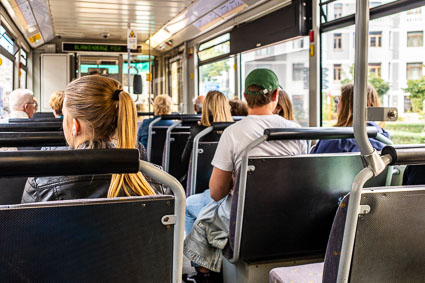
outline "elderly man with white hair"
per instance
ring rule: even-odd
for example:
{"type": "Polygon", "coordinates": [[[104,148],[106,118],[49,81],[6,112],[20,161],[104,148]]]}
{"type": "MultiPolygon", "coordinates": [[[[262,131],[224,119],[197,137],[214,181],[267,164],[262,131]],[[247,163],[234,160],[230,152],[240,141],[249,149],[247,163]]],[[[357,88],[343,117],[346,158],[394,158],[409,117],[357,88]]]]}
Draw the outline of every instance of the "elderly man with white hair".
{"type": "Polygon", "coordinates": [[[193,99],[194,106],[194,109],[197,114],[202,114],[202,108],[203,102],[205,98],[204,96],[199,96],[193,99]]]}
{"type": "Polygon", "coordinates": [[[28,89],[16,89],[10,93],[9,98],[9,107],[11,112],[8,118],[32,118],[34,113],[36,110],[37,104],[34,99],[33,92],[28,89]]]}

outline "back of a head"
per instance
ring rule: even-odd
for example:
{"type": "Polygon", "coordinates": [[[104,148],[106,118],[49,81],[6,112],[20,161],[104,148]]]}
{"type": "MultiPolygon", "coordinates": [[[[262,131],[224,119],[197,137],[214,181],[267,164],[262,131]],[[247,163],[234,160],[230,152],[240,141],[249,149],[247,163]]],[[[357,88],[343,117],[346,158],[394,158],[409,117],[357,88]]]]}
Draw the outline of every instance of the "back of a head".
{"type": "MultiPolygon", "coordinates": [[[[116,148],[137,148],[137,114],[135,105],[129,94],[123,91],[119,82],[109,78],[96,75],[82,77],[70,83],[65,90],[65,105],[69,117],[63,118],[73,118],[88,122],[93,135],[86,138],[89,143],[89,148],[93,148],[94,144],[105,144],[115,139],[117,140],[116,148]]],[[[134,174],[113,174],[111,184],[108,193],[108,197],[117,197],[122,189],[126,195],[150,195],[155,194],[154,192],[141,173],[134,174]]]]}
{"type": "Polygon", "coordinates": [[[202,111],[201,124],[206,127],[211,126],[211,123],[216,122],[233,122],[232,116],[230,110],[230,106],[226,97],[224,94],[218,91],[209,91],[205,99],[202,107],[202,111]]]}
{"type": "Polygon", "coordinates": [[[193,99],[194,109],[197,114],[201,114],[202,112],[202,107],[205,97],[203,96],[197,96],[197,97],[193,99]]]}
{"type": "MultiPolygon", "coordinates": [[[[337,124],[334,126],[341,127],[348,127],[353,125],[353,110],[354,88],[354,84],[350,83],[341,87],[341,93],[340,100],[339,104],[341,104],[340,109],[338,113],[337,124]]],[[[368,83],[367,92],[367,107],[377,107],[381,105],[378,95],[375,89],[368,83]]]]}
{"type": "Polygon", "coordinates": [[[229,103],[231,108],[231,112],[232,116],[246,116],[248,115],[248,111],[247,104],[244,102],[238,99],[232,99],[234,100],[229,100],[229,103]]]}
{"type": "Polygon", "coordinates": [[[9,106],[11,110],[11,111],[18,110],[22,110],[27,103],[31,103],[33,98],[33,93],[31,90],[27,89],[17,89],[13,91],[12,91],[9,96],[9,106]]]}
{"type": "Polygon", "coordinates": [[[58,116],[63,116],[62,109],[64,98],[65,95],[63,90],[58,90],[60,91],[57,91],[51,95],[49,101],[49,105],[56,114],[58,116]]]}
{"type": "Polygon", "coordinates": [[[153,107],[154,111],[154,115],[159,116],[163,115],[167,115],[171,114],[172,108],[172,101],[170,96],[165,94],[163,94],[155,97],[153,107]]]}
{"type": "Polygon", "coordinates": [[[272,99],[275,92],[279,87],[279,83],[276,74],[272,71],[268,69],[255,69],[249,73],[245,80],[245,89],[244,94],[249,108],[254,108],[263,106],[268,104],[272,102],[272,99]]]}
{"type": "Polygon", "coordinates": [[[278,114],[279,115],[288,120],[295,120],[293,113],[292,103],[291,102],[288,94],[283,90],[279,90],[279,94],[278,105],[280,106],[280,110],[278,114]]]}

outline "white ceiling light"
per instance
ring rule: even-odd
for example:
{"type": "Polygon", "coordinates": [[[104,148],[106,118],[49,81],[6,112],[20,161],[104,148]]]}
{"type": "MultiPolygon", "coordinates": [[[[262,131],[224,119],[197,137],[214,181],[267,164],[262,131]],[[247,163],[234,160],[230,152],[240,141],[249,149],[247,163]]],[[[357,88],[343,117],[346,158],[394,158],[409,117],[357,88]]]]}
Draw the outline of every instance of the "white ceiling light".
{"type": "Polygon", "coordinates": [[[161,43],[169,39],[172,35],[172,34],[168,32],[164,29],[161,29],[153,35],[146,43],[149,44],[150,41],[150,46],[153,48],[155,48],[161,43]]]}

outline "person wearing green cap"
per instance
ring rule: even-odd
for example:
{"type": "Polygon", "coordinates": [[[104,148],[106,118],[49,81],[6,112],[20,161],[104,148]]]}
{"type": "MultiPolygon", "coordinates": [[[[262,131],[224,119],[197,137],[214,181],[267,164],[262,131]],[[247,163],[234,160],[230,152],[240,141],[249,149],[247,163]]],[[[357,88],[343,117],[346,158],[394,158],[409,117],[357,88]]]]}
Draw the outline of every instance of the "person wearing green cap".
{"type": "MultiPolygon", "coordinates": [[[[189,259],[197,265],[197,273],[183,278],[189,282],[218,282],[215,272],[220,272],[222,263],[222,250],[228,242],[230,211],[232,196],[231,192],[241,163],[242,152],[251,142],[262,136],[265,129],[272,128],[296,128],[300,126],[294,122],[285,119],[278,115],[272,115],[278,102],[278,90],[280,86],[276,74],[268,69],[256,69],[249,73],[245,81],[244,96],[248,105],[248,116],[225,129],[221,137],[212,162],[213,170],[209,183],[212,202],[208,203],[199,213],[197,219],[185,240],[184,253],[189,259]]],[[[307,154],[307,146],[305,141],[293,140],[263,142],[251,151],[252,156],[275,156],[307,154]]]]}

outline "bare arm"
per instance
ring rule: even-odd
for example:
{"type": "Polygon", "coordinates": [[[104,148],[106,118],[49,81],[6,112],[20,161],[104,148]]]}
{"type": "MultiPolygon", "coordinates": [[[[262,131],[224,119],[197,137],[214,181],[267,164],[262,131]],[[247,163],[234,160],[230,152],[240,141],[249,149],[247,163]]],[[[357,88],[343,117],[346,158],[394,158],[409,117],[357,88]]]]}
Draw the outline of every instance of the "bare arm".
{"type": "Polygon", "coordinates": [[[212,198],[216,201],[220,200],[224,197],[228,195],[232,187],[232,172],[230,171],[225,171],[214,167],[210,179],[209,185],[211,198],[212,198]]]}

